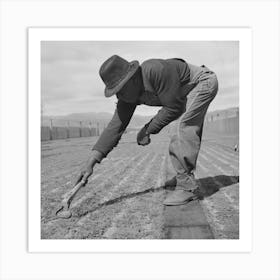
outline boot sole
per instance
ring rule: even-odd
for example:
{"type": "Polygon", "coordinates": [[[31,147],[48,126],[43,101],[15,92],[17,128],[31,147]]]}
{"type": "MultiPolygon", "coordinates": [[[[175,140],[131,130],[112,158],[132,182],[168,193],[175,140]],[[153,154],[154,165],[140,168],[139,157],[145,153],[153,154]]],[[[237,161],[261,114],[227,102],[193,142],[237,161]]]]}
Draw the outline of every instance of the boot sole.
{"type": "Polygon", "coordinates": [[[198,200],[199,198],[199,196],[194,196],[182,202],[174,203],[176,202],[172,203],[165,203],[163,202],[164,205],[169,206],[177,206],[186,204],[194,200],[198,200]]]}

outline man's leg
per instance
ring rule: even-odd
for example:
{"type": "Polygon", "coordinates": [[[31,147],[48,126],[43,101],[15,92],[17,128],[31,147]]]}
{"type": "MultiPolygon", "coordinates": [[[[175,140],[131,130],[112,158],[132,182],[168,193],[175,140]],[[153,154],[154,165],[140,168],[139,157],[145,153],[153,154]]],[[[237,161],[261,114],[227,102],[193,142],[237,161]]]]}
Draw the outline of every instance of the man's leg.
{"type": "Polygon", "coordinates": [[[204,119],[209,105],[216,95],[218,88],[218,82],[215,74],[204,74],[204,77],[194,89],[191,93],[192,99],[188,102],[186,111],[180,119],[176,135],[172,137],[169,148],[169,152],[172,164],[176,172],[176,189],[163,203],[167,205],[178,205],[183,204],[195,198],[193,191],[197,188],[194,177],[192,172],[195,168],[198,155],[200,149],[203,127],[204,119]]]}

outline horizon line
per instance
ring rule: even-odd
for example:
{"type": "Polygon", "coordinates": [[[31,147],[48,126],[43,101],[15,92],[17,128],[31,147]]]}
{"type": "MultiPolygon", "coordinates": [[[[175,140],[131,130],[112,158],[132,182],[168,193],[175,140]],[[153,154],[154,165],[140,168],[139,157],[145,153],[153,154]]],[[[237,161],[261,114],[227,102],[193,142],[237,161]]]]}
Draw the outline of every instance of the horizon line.
{"type": "MultiPolygon", "coordinates": [[[[74,114],[87,114],[94,113],[98,114],[105,113],[113,115],[113,112],[103,111],[99,112],[93,111],[89,111],[91,112],[76,112],[65,114],[60,115],[48,114],[41,114],[41,117],[61,117],[66,116],[64,117],[74,114]]],[[[212,113],[218,111],[226,110],[235,108],[239,108],[239,104],[238,106],[227,107],[213,110],[207,111],[207,113],[212,113]]],[[[148,115],[136,114],[132,116],[137,116],[150,117],[155,115],[148,115]]],[[[160,107],[162,106],[157,106],[160,107]]]]}

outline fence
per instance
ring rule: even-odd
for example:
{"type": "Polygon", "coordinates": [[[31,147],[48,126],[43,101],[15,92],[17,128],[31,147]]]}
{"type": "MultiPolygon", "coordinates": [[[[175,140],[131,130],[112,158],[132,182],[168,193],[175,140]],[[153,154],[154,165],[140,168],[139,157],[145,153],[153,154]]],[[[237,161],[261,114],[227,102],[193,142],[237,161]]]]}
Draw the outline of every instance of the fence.
{"type": "Polygon", "coordinates": [[[230,115],[219,116],[219,114],[213,114],[206,116],[206,118],[204,124],[204,131],[207,132],[211,132],[219,134],[238,135],[239,135],[239,112],[237,111],[230,115]]]}
{"type": "Polygon", "coordinates": [[[60,120],[56,120],[50,119],[48,120],[42,120],[41,129],[41,141],[45,141],[52,140],[72,138],[81,137],[99,136],[102,130],[103,130],[106,124],[94,121],[82,121],[60,120]]]}
{"type": "MultiPolygon", "coordinates": [[[[54,120],[50,119],[48,120],[42,120],[41,133],[41,141],[82,137],[99,136],[104,129],[107,124],[101,121],[82,121],[60,120],[54,120]]],[[[224,114],[214,113],[216,114],[211,113],[207,114],[205,119],[204,126],[204,132],[207,133],[208,132],[227,135],[239,135],[239,112],[235,111],[230,114],[224,114]]],[[[170,131],[175,131],[175,123],[170,126],[170,131]]]]}

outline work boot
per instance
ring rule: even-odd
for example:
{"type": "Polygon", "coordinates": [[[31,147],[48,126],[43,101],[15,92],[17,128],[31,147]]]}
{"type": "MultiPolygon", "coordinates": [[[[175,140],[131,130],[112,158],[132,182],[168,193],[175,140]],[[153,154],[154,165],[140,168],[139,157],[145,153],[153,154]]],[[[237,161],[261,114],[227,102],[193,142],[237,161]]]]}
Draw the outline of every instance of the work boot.
{"type": "Polygon", "coordinates": [[[186,178],[184,182],[178,182],[177,180],[177,184],[175,190],[169,194],[162,204],[170,206],[182,205],[187,203],[193,200],[200,199],[202,196],[200,190],[199,192],[199,187],[195,181],[194,176],[191,172],[190,174],[186,176],[186,178]]]}
{"type": "Polygon", "coordinates": [[[164,187],[166,189],[170,189],[174,190],[176,186],[177,183],[176,176],[175,176],[170,179],[166,181],[165,180],[164,187]]]}

